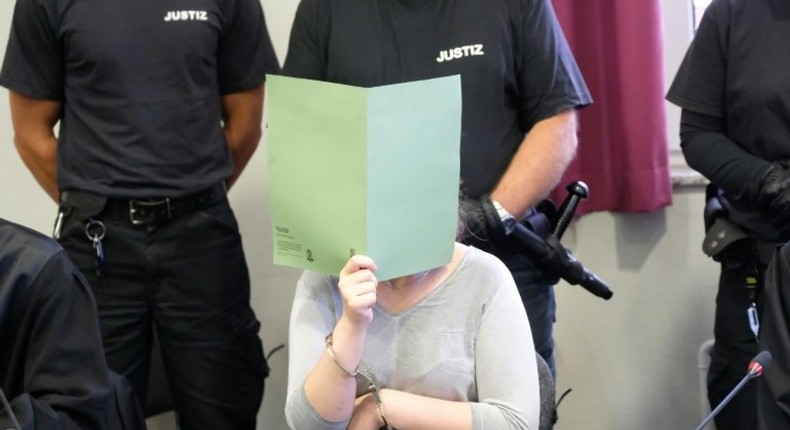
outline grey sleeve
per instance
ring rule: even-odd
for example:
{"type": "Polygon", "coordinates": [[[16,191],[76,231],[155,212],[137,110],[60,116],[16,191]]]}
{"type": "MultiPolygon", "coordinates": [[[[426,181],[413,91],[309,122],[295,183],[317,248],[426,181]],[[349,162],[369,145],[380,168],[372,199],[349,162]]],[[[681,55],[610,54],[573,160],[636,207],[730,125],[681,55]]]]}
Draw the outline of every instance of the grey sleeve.
{"type": "Polygon", "coordinates": [[[475,346],[476,362],[476,377],[478,388],[478,403],[472,403],[473,428],[477,430],[490,429],[502,430],[507,429],[538,429],[540,400],[539,393],[539,385],[535,352],[528,320],[513,279],[503,264],[497,261],[501,274],[501,284],[492,295],[484,310],[475,346]]]}
{"type": "Polygon", "coordinates": [[[312,272],[304,272],[298,283],[290,316],[289,345],[288,385],[285,411],[286,419],[290,428],[296,430],[333,429],[342,430],[347,428],[348,421],[335,422],[324,419],[313,407],[307,399],[303,388],[305,379],[312,370],[323,353],[325,336],[334,329],[336,321],[333,294],[335,289],[332,277],[312,272]]]}

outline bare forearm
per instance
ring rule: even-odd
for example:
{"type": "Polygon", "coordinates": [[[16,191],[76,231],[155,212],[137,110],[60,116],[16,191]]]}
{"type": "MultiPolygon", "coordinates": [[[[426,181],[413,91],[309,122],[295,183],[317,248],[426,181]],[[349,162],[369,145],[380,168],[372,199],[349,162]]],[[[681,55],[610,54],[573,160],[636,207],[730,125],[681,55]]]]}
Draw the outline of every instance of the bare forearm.
{"type": "Polygon", "coordinates": [[[54,135],[47,137],[41,137],[36,143],[28,142],[24,142],[19,138],[15,138],[15,144],[21,159],[39,184],[50,197],[57,203],[59,199],[59,191],[57,183],[56,167],[57,140],[54,135]]]}
{"type": "MultiPolygon", "coordinates": [[[[305,380],[305,394],[312,407],[323,417],[328,420],[334,421],[347,420],[353,413],[356,394],[356,378],[347,375],[325,350],[317,365],[305,380]]],[[[345,318],[341,318],[333,331],[333,350],[336,358],[347,370],[354,371],[361,360],[366,331],[349,323],[345,318]]]]}
{"type": "Polygon", "coordinates": [[[224,133],[228,148],[234,163],[234,173],[225,181],[229,189],[238,179],[256,150],[262,135],[261,127],[264,91],[262,86],[251,89],[223,96],[223,115],[224,133]]]}
{"type": "Polygon", "coordinates": [[[54,127],[60,118],[62,105],[61,101],[35,99],[13,91],[9,91],[9,98],[14,134],[14,143],[21,158],[36,180],[53,200],[57,202],[59,197],[56,175],[57,139],[54,133],[54,127]]]}
{"type": "Polygon", "coordinates": [[[510,213],[521,214],[545,197],[548,193],[559,181],[568,165],[575,156],[577,144],[575,111],[567,111],[537,123],[528,133],[513,158],[508,168],[491,194],[492,198],[501,203],[510,213]]]}
{"type": "Polygon", "coordinates": [[[432,398],[399,391],[384,389],[381,393],[383,410],[388,423],[394,428],[405,430],[471,430],[473,426],[471,405],[466,402],[457,402],[432,398]]]}
{"type": "Polygon", "coordinates": [[[261,137],[260,128],[257,134],[252,133],[238,134],[226,127],[225,131],[225,135],[229,150],[234,163],[234,171],[232,176],[227,179],[226,183],[229,188],[236,182],[247,165],[257,148],[261,137]]]}

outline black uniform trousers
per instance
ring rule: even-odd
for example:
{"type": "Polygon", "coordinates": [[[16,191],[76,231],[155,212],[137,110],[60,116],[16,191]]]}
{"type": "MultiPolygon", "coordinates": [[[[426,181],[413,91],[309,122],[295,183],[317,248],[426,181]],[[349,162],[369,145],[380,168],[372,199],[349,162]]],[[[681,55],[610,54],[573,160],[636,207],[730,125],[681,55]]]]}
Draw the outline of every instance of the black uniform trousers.
{"type": "MultiPolygon", "coordinates": [[[[756,241],[748,238],[733,244],[723,252],[718,292],[716,300],[714,331],[714,343],[707,379],[708,398],[712,409],[716,407],[746,375],[750,362],[758,352],[757,338],[750,327],[747,311],[753,302],[756,303],[758,314],[762,315],[764,299],[763,276],[766,266],[766,258],[760,258],[756,241]],[[757,277],[757,288],[751,291],[747,286],[747,276],[757,277]]],[[[752,430],[757,428],[757,396],[756,383],[753,381],[746,384],[741,390],[715,418],[716,430],[752,430]]]]}
{"type": "MultiPolygon", "coordinates": [[[[145,404],[153,328],[157,331],[164,365],[181,429],[254,429],[268,371],[259,336],[259,324],[250,305],[250,280],[236,220],[223,189],[200,207],[166,215],[172,218],[135,225],[130,220],[129,201],[112,199],[84,210],[67,201],[60,203],[68,211],[59,241],[88,280],[96,298],[103,342],[109,367],[128,377],[141,404],[145,404]],[[101,241],[104,260],[98,265],[96,246],[86,235],[86,226],[95,220],[87,230],[93,234],[101,230],[96,221],[104,225],[104,236],[101,241]]],[[[77,206],[82,199],[75,199],[77,206]]]]}

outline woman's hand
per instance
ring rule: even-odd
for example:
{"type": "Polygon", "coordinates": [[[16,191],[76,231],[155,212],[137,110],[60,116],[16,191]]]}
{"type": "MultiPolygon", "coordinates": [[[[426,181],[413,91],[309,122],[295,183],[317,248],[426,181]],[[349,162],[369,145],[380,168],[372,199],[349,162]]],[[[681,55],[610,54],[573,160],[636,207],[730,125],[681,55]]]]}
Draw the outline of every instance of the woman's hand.
{"type": "Polygon", "coordinates": [[[352,325],[368,327],[373,317],[372,307],[376,304],[376,296],[377,280],[374,274],[377,268],[373,260],[369,257],[361,255],[356,255],[351,257],[340,272],[338,286],[343,300],[343,315],[352,325]]]}
{"type": "Polygon", "coordinates": [[[376,430],[383,426],[377,406],[370,392],[359,397],[355,400],[354,411],[348,426],[346,430],[376,430]]]}

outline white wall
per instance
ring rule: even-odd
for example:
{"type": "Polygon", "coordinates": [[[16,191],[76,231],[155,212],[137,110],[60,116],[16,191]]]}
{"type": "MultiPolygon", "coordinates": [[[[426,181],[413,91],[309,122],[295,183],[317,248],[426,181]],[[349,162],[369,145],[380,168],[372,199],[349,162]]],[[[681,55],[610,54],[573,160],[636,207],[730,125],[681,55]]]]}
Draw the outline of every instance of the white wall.
{"type": "Polygon", "coordinates": [[[632,214],[597,213],[580,218],[566,235],[564,242],[573,249],[574,255],[609,283],[614,292],[612,300],[603,301],[577,286],[561,284],[556,287],[558,306],[556,332],[559,393],[568,388],[574,389],[559,407],[560,419],[555,429],[625,430],[630,429],[671,430],[695,428],[700,420],[700,395],[697,366],[697,351],[702,342],[712,336],[713,309],[717,279],[716,265],[701,253],[703,233],[701,215],[705,194],[700,188],[675,191],[673,206],[652,213],[632,214]]]}
{"type": "MultiPolygon", "coordinates": [[[[578,258],[609,282],[615,292],[614,299],[604,302],[576,286],[557,285],[559,311],[556,331],[559,390],[574,389],[560,407],[560,420],[556,429],[624,430],[638,428],[669,430],[695,427],[699,419],[699,394],[696,364],[696,349],[711,333],[716,274],[714,265],[700,253],[702,193],[698,188],[676,191],[673,207],[651,213],[626,215],[605,213],[586,215],[569,229],[565,241],[578,258]]],[[[230,196],[242,230],[253,282],[253,304],[263,325],[261,334],[267,351],[287,341],[288,311],[297,274],[293,269],[272,266],[265,170],[266,146],[264,141],[230,196]]],[[[49,234],[56,205],[47,198],[19,160],[14,148],[6,91],[0,89],[0,215],[49,234]]],[[[283,413],[288,348],[273,355],[263,406],[259,417],[260,429],[286,429],[283,413]]],[[[291,20],[298,0],[262,0],[278,56],[284,59],[291,20]]],[[[0,57],[5,52],[13,1],[0,2],[0,57]]],[[[676,9],[687,0],[664,0],[665,6],[676,9]]],[[[678,60],[668,59],[666,68],[673,74],[678,60]]],[[[166,421],[157,421],[152,427],[167,428],[172,426],[166,421]]],[[[674,20],[664,26],[678,31],[674,20]]],[[[671,42],[685,45],[677,51],[684,51],[687,40],[671,42]]],[[[677,122],[670,118],[670,128],[677,122]]]]}
{"type": "MultiPolygon", "coordinates": [[[[682,60],[693,34],[692,0],[661,0],[664,13],[664,76],[665,88],[669,87],[682,60]]],[[[679,137],[680,108],[665,100],[667,119],[669,145],[672,164],[674,168],[681,168],[686,165],[680,152],[679,137]]]]}

